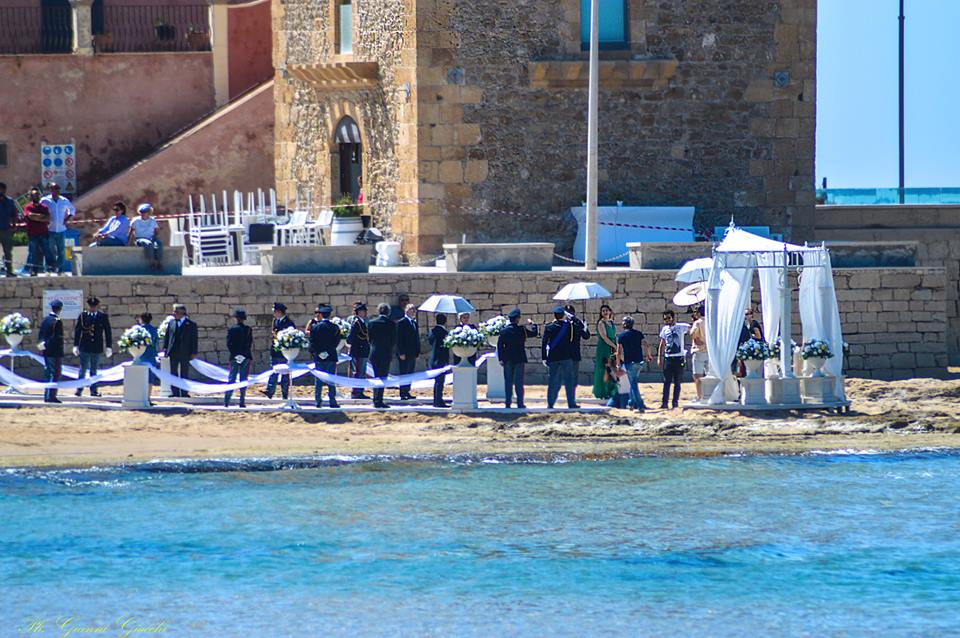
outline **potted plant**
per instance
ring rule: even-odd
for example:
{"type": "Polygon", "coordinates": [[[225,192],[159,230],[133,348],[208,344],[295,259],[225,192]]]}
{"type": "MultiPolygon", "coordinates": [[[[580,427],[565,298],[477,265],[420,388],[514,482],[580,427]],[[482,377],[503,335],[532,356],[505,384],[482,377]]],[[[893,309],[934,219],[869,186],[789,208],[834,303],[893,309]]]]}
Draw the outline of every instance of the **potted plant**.
{"type": "Polygon", "coordinates": [[[278,332],[274,340],[274,346],[280,350],[289,363],[293,362],[299,354],[300,350],[308,347],[309,343],[304,332],[294,327],[289,327],[278,332]]]}
{"type": "Polygon", "coordinates": [[[827,359],[831,358],[835,355],[830,348],[829,343],[823,340],[815,339],[805,341],[801,349],[801,356],[803,360],[808,362],[813,368],[812,377],[821,377],[825,376],[821,370],[827,359]]]}
{"type": "Polygon", "coordinates": [[[470,366],[468,359],[475,354],[479,346],[485,342],[485,337],[480,331],[469,326],[458,326],[452,330],[444,340],[443,345],[452,350],[455,355],[461,358],[460,366],[470,366]]]}
{"type": "Polygon", "coordinates": [[[765,341],[750,339],[738,347],[736,354],[736,358],[743,362],[747,372],[746,378],[759,378],[761,367],[764,361],[770,358],[770,350],[765,341]]]}
{"type": "Polygon", "coordinates": [[[489,345],[496,348],[498,343],[499,337],[509,324],[508,319],[502,315],[497,315],[481,324],[479,329],[486,339],[489,345]]]}
{"type": "Polygon", "coordinates": [[[167,23],[166,19],[161,17],[156,17],[154,26],[157,39],[161,41],[171,41],[175,39],[176,33],[176,29],[174,25],[167,23]]]}
{"type": "Polygon", "coordinates": [[[360,215],[360,207],[356,205],[350,194],[344,194],[335,201],[332,207],[334,216],[331,234],[331,244],[335,246],[353,245],[359,234],[363,232],[363,227],[360,215]]]}
{"type": "Polygon", "coordinates": [[[29,319],[18,313],[13,313],[3,317],[0,321],[0,334],[2,334],[12,350],[17,351],[24,336],[31,333],[31,325],[29,319]]]}
{"type": "Polygon", "coordinates": [[[210,41],[209,34],[200,27],[193,25],[188,25],[187,30],[186,37],[191,49],[197,51],[207,50],[210,41]]]}
{"type": "Polygon", "coordinates": [[[340,336],[340,341],[337,348],[339,350],[345,345],[345,341],[349,334],[351,325],[348,321],[339,317],[333,317],[331,320],[338,328],[340,336]]]}
{"type": "Polygon", "coordinates": [[[149,333],[143,326],[137,325],[126,330],[121,336],[118,341],[118,347],[120,352],[129,352],[133,357],[135,362],[139,360],[148,347],[153,342],[149,333]]]}

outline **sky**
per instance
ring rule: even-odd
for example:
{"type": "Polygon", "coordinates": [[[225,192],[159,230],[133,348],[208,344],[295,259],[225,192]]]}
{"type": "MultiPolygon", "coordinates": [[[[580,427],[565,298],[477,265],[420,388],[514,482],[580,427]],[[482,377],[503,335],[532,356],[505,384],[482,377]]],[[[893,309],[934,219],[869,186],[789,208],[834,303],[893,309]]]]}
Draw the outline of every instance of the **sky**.
{"type": "MultiPolygon", "coordinates": [[[[899,0],[818,0],[817,138],[816,163],[817,187],[826,176],[829,188],[897,187],[898,181],[898,28],[899,0]]],[[[960,187],[960,32],[960,0],[905,0],[906,32],[905,61],[906,187],[960,187]]]]}

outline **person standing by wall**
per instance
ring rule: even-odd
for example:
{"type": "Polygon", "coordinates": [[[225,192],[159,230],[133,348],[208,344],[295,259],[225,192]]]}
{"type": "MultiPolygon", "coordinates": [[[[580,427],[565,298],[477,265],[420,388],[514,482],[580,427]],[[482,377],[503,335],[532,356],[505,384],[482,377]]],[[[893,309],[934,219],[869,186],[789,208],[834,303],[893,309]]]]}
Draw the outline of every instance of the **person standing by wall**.
{"type": "MultiPolygon", "coordinates": [[[[450,350],[444,346],[444,341],[448,334],[446,327],[447,319],[446,314],[437,314],[436,319],[436,325],[432,328],[427,340],[431,347],[429,365],[431,369],[446,367],[450,362],[450,350]]],[[[450,406],[443,400],[443,391],[446,374],[435,376],[433,392],[433,407],[445,408],[450,406]]]]}
{"type": "MultiPolygon", "coordinates": [[[[64,342],[62,321],[59,316],[63,306],[61,300],[52,300],[51,305],[51,312],[43,321],[40,326],[38,348],[44,354],[45,380],[49,382],[59,382],[62,370],[62,359],[64,355],[64,342]]],[[[44,402],[51,403],[62,403],[57,397],[57,389],[45,389],[44,394],[44,402]]]]}
{"type": "Polygon", "coordinates": [[[38,272],[54,267],[54,258],[51,250],[48,231],[50,216],[49,209],[42,203],[39,190],[34,188],[29,192],[30,202],[24,209],[24,216],[26,223],[26,230],[28,238],[28,250],[27,267],[31,276],[36,276],[38,272]]]}
{"type": "Polygon", "coordinates": [[[596,327],[598,339],[596,350],[593,387],[593,394],[595,398],[605,400],[610,398],[617,393],[616,381],[611,381],[606,371],[606,365],[610,355],[617,351],[617,341],[616,328],[611,307],[604,303],[600,309],[600,318],[597,323],[596,327]]]}
{"type": "MultiPolygon", "coordinates": [[[[100,311],[100,300],[92,296],[87,299],[88,309],[81,314],[75,323],[73,355],[79,357],[80,362],[79,379],[85,378],[88,371],[90,376],[97,376],[101,354],[105,353],[107,358],[112,357],[112,331],[108,315],[100,311]]],[[[89,388],[90,396],[95,397],[99,396],[97,384],[92,384],[89,388]]],[[[81,397],[83,388],[77,388],[74,394],[81,397]]]]}
{"type": "Polygon", "coordinates": [[[55,183],[50,183],[48,187],[50,193],[40,201],[48,208],[50,214],[49,231],[49,240],[53,259],[52,268],[48,264],[48,270],[63,274],[66,270],[65,237],[67,221],[75,215],[75,207],[70,201],[60,195],[60,186],[55,183]]]}
{"type": "MultiPolygon", "coordinates": [[[[230,370],[227,383],[232,384],[238,380],[247,381],[252,358],[253,332],[249,326],[245,325],[246,313],[244,309],[238,308],[234,310],[235,325],[228,330],[226,338],[227,346],[230,358],[230,370]]],[[[245,401],[246,388],[239,388],[239,408],[246,408],[245,401]]],[[[224,406],[229,407],[233,391],[226,391],[224,397],[224,406]]]]}
{"type": "Polygon", "coordinates": [[[528,337],[538,337],[538,329],[529,318],[527,326],[520,326],[521,311],[515,307],[507,316],[510,323],[501,333],[497,342],[497,357],[503,367],[505,392],[505,407],[510,409],[512,398],[515,393],[517,407],[525,410],[524,397],[524,387],[525,365],[528,361],[525,342],[528,337]]]}
{"type": "MultiPolygon", "coordinates": [[[[404,315],[397,323],[397,355],[399,362],[399,374],[404,375],[413,373],[416,367],[417,359],[421,353],[419,328],[416,319],[417,308],[412,304],[406,304],[404,315]]],[[[401,400],[411,400],[415,397],[410,393],[410,385],[399,387],[401,400]]]]}
{"type": "Polygon", "coordinates": [[[660,339],[658,349],[658,363],[663,371],[663,385],[661,409],[667,409],[671,383],[673,386],[672,408],[678,408],[686,353],[684,346],[684,336],[690,329],[690,324],[684,323],[677,323],[674,311],[668,310],[663,313],[664,325],[661,329],[659,335],[660,339]]]}
{"type": "MultiPolygon", "coordinates": [[[[351,368],[353,372],[353,377],[359,379],[365,379],[367,362],[370,354],[369,325],[366,318],[367,314],[367,305],[357,301],[354,305],[354,315],[351,319],[351,326],[346,340],[349,347],[349,354],[351,358],[351,368]]],[[[362,388],[353,388],[350,395],[354,399],[365,399],[370,397],[362,392],[362,388]]]]}
{"type": "Polygon", "coordinates": [[[578,407],[575,401],[576,377],[575,365],[572,350],[574,325],[567,319],[564,307],[558,306],[554,308],[554,321],[546,326],[542,337],[541,348],[542,359],[548,369],[548,381],[547,400],[548,408],[552,410],[558,397],[561,384],[565,387],[568,407],[572,409],[578,407]]]}
{"type": "MultiPolygon", "coordinates": [[[[640,370],[644,362],[652,360],[649,349],[646,345],[643,333],[634,329],[635,321],[632,316],[625,316],[622,320],[623,331],[617,337],[617,348],[616,352],[617,360],[623,366],[628,378],[629,388],[629,406],[641,413],[645,409],[645,405],[639,391],[638,383],[640,370]]],[[[614,376],[613,381],[618,382],[620,376],[614,376]]]]}
{"type": "MultiPolygon", "coordinates": [[[[275,302],[273,306],[273,317],[270,348],[270,361],[272,365],[287,362],[281,350],[274,345],[278,333],[287,328],[295,327],[294,323],[286,314],[287,307],[282,302],[275,302]]],[[[279,380],[282,398],[286,400],[289,396],[290,375],[274,373],[269,376],[265,392],[268,398],[272,400],[279,380]]]]}
{"type": "MultiPolygon", "coordinates": [[[[586,329],[585,325],[576,315],[576,311],[572,304],[567,304],[564,308],[567,320],[571,325],[572,340],[571,345],[571,356],[573,363],[573,372],[569,379],[565,380],[565,385],[572,382],[573,386],[573,393],[575,396],[582,358],[581,347],[581,341],[589,339],[591,336],[590,332],[586,329]]],[[[573,405],[577,408],[581,406],[573,405]]]]}
{"type": "Polygon", "coordinates": [[[0,182],[0,247],[2,247],[5,270],[6,277],[15,277],[16,273],[14,272],[12,259],[13,253],[13,239],[14,227],[18,220],[19,215],[17,206],[13,199],[6,195],[7,187],[5,183],[0,182]]]}
{"type": "MultiPolygon", "coordinates": [[[[341,337],[339,327],[329,319],[333,309],[328,305],[321,305],[316,309],[321,319],[313,324],[309,333],[310,351],[313,356],[316,370],[332,375],[336,375],[336,368],[338,360],[338,348],[341,337]]],[[[339,408],[336,398],[336,386],[331,383],[325,383],[319,379],[315,379],[315,404],[318,408],[322,407],[322,392],[323,386],[327,385],[330,408],[339,408]]]]}
{"type": "MultiPolygon", "coordinates": [[[[389,373],[389,368],[397,338],[397,324],[389,319],[390,306],[382,302],[378,307],[378,317],[369,323],[370,361],[374,369],[375,378],[385,379],[389,373]]],[[[384,401],[384,387],[374,388],[373,395],[373,404],[375,408],[385,409],[389,407],[384,401]]]]}
{"type": "Polygon", "coordinates": [[[703,307],[698,305],[691,310],[691,317],[693,321],[690,331],[691,343],[691,365],[697,400],[703,400],[701,382],[708,371],[708,359],[705,339],[706,335],[703,316],[703,307]]]}
{"type": "MultiPolygon", "coordinates": [[[[198,332],[197,325],[187,315],[186,306],[178,303],[173,305],[173,312],[174,320],[169,327],[165,335],[164,354],[170,358],[172,374],[185,380],[189,380],[190,361],[198,354],[198,332]]],[[[186,398],[190,396],[188,392],[174,386],[171,390],[172,396],[186,398]]]]}

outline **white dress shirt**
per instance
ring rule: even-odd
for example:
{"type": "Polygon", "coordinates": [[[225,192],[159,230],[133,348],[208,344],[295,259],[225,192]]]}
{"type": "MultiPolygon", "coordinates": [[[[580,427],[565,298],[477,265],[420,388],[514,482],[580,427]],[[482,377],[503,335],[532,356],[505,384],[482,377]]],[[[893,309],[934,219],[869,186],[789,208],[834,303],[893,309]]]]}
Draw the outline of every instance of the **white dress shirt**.
{"type": "Polygon", "coordinates": [[[50,213],[49,232],[66,232],[66,227],[65,223],[66,218],[75,214],[75,208],[73,204],[61,195],[55,202],[50,194],[40,199],[40,202],[47,207],[50,213]]]}

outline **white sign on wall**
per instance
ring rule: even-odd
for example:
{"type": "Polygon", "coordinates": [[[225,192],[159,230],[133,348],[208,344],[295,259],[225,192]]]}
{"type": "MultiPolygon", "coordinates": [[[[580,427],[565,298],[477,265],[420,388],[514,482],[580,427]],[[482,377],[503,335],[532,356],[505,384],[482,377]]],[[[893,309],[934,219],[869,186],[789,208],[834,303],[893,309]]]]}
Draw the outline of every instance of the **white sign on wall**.
{"type": "Polygon", "coordinates": [[[50,311],[50,304],[55,300],[59,300],[64,304],[60,315],[61,319],[76,320],[80,315],[83,310],[83,290],[54,290],[46,289],[43,293],[43,316],[46,316],[50,311]]]}
{"type": "Polygon", "coordinates": [[[41,183],[44,187],[51,182],[55,182],[60,185],[62,194],[66,195],[77,194],[77,165],[76,150],[73,143],[61,144],[49,144],[45,142],[41,144],[41,183]]]}

